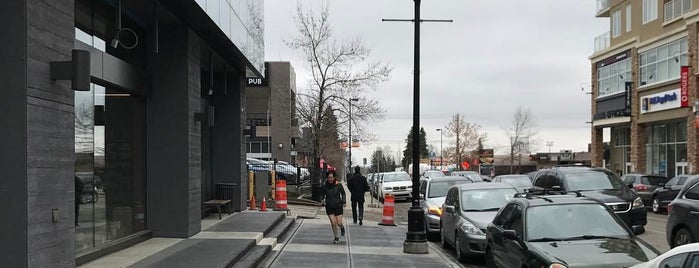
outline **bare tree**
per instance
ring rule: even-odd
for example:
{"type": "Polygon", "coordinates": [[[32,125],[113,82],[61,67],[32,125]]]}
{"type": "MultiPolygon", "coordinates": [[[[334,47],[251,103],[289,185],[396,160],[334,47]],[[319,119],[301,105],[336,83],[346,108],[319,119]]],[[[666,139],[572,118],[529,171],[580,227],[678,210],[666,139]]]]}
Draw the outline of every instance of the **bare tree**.
{"type": "Polygon", "coordinates": [[[445,153],[458,167],[467,155],[468,157],[470,151],[476,149],[480,141],[486,140],[487,134],[481,132],[482,127],[478,124],[466,122],[464,117],[458,113],[453,116],[451,122],[445,127],[446,131],[445,135],[450,138],[455,138],[452,147],[445,148],[445,153]]]}
{"type": "Polygon", "coordinates": [[[534,118],[529,109],[526,109],[519,106],[513,115],[511,123],[506,129],[506,133],[510,140],[509,148],[510,152],[509,158],[510,162],[510,173],[514,173],[514,164],[515,156],[517,155],[519,160],[518,169],[521,164],[521,154],[529,154],[530,147],[538,131],[536,128],[536,123],[534,118]]]}
{"type": "MultiPolygon", "coordinates": [[[[311,75],[308,88],[298,93],[298,113],[304,124],[311,127],[312,151],[313,162],[317,165],[321,150],[321,128],[327,109],[339,110],[340,123],[348,123],[352,121],[353,128],[358,134],[367,133],[365,126],[382,118],[383,110],[376,100],[371,99],[367,96],[368,90],[374,90],[379,83],[388,80],[391,70],[389,66],[380,62],[366,62],[371,50],[364,45],[359,38],[343,42],[334,39],[327,6],[323,6],[320,14],[315,14],[312,9],[305,10],[299,4],[294,20],[297,27],[297,33],[286,41],[288,47],[301,51],[306,68],[311,75]],[[355,102],[350,102],[351,97],[359,99],[355,102]],[[349,114],[350,104],[352,112],[351,120],[349,114]]],[[[313,174],[316,184],[320,184],[320,176],[313,174]]]]}

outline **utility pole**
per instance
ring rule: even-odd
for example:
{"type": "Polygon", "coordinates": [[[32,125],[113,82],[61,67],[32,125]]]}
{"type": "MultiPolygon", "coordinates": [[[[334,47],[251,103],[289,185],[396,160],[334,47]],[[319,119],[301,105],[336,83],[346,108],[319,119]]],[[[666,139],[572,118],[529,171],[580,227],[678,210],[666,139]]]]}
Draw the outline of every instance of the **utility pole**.
{"type": "Polygon", "coordinates": [[[551,152],[551,148],[553,145],[554,144],[553,141],[547,141],[546,143],[546,147],[547,145],[549,149],[548,151],[550,155],[551,152]]]}
{"type": "Polygon", "coordinates": [[[424,223],[424,212],[419,203],[419,183],[420,176],[419,172],[420,142],[419,136],[420,123],[419,119],[420,111],[420,77],[419,57],[420,55],[420,24],[423,22],[452,22],[452,20],[422,20],[420,17],[420,6],[421,0],[414,0],[415,14],[413,19],[382,19],[382,21],[391,21],[414,22],[414,65],[413,72],[414,78],[413,87],[413,99],[412,160],[412,198],[411,207],[408,212],[408,230],[404,244],[404,253],[424,254],[428,254],[428,247],[424,223]]]}
{"type": "Polygon", "coordinates": [[[435,130],[439,132],[440,132],[440,170],[443,170],[443,153],[442,149],[443,141],[443,132],[441,128],[435,130]]]}
{"type": "MultiPolygon", "coordinates": [[[[349,98],[348,100],[349,108],[348,106],[349,112],[349,121],[348,119],[349,125],[349,141],[348,146],[349,150],[348,161],[348,173],[352,173],[352,122],[352,102],[355,101],[359,101],[359,99],[357,98],[349,98]]],[[[347,177],[346,180],[348,179],[347,177]]]]}

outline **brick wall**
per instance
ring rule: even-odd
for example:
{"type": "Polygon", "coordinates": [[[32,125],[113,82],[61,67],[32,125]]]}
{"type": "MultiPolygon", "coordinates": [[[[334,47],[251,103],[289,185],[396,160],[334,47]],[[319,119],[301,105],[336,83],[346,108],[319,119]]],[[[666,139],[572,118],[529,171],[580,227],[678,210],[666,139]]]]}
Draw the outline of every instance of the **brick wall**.
{"type": "MultiPolygon", "coordinates": [[[[593,166],[601,167],[603,163],[603,130],[600,128],[596,128],[591,125],[591,161],[593,166]]],[[[590,118],[592,119],[597,110],[597,103],[595,99],[598,93],[597,85],[596,81],[598,76],[595,62],[592,62],[591,67],[591,72],[592,76],[591,81],[591,89],[592,94],[590,94],[591,100],[591,113],[590,118]]]]}
{"type": "MultiPolygon", "coordinates": [[[[689,82],[689,102],[691,107],[698,99],[699,93],[697,90],[697,77],[694,75],[697,71],[697,44],[698,40],[697,35],[697,24],[695,23],[687,25],[688,37],[688,62],[691,67],[690,69],[689,82]]],[[[688,114],[687,121],[687,158],[689,168],[688,172],[691,174],[696,173],[698,169],[699,155],[699,132],[695,126],[694,119],[694,114],[692,113],[692,109],[688,109],[687,114],[688,114]]]]}
{"type": "MultiPolygon", "coordinates": [[[[646,141],[646,133],[645,126],[638,123],[638,121],[640,114],[640,100],[638,88],[639,87],[638,83],[634,83],[632,90],[631,115],[631,125],[630,129],[631,133],[631,161],[633,165],[633,169],[632,172],[644,173],[646,166],[646,151],[645,147],[646,141]]],[[[632,76],[636,81],[639,73],[639,56],[637,48],[631,49],[632,61],[632,76]]]]}

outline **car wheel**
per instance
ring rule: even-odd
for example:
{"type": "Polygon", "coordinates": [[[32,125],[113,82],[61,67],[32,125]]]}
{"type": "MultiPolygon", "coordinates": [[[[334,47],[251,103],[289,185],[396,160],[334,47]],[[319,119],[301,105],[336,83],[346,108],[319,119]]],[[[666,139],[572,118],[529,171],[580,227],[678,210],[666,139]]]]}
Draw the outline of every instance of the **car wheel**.
{"type": "Polygon", "coordinates": [[[455,250],[457,259],[459,262],[463,262],[465,261],[465,257],[462,250],[460,240],[459,242],[458,232],[456,232],[455,239],[454,238],[455,250]]]}
{"type": "Polygon", "coordinates": [[[683,245],[691,243],[694,243],[695,241],[691,233],[686,228],[682,228],[677,231],[673,237],[672,242],[672,248],[683,245]]]}
{"type": "Polygon", "coordinates": [[[494,257],[490,248],[486,248],[485,257],[484,255],[485,262],[485,266],[489,268],[495,268],[498,266],[496,266],[494,261],[494,257]]]}
{"type": "Polygon", "coordinates": [[[441,244],[442,248],[446,249],[450,248],[450,247],[447,241],[446,242],[446,238],[443,230],[440,225],[440,236],[441,244]]]}
{"type": "Polygon", "coordinates": [[[652,211],[657,214],[660,214],[661,212],[660,204],[659,201],[658,197],[654,197],[652,201],[652,211]]]}

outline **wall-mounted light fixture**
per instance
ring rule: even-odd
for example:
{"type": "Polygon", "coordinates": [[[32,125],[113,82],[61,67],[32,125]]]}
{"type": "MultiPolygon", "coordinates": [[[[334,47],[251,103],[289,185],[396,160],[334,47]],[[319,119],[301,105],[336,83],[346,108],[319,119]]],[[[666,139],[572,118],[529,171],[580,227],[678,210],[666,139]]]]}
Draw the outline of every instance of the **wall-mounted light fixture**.
{"type": "Polygon", "coordinates": [[[278,146],[279,149],[283,149],[283,147],[284,147],[282,143],[279,143],[278,146]]]}
{"type": "Polygon", "coordinates": [[[71,80],[72,84],[71,86],[73,90],[80,91],[90,91],[90,52],[86,50],[77,50],[73,49],[71,54],[73,58],[69,61],[54,61],[50,62],[50,80],[71,80]]]}

